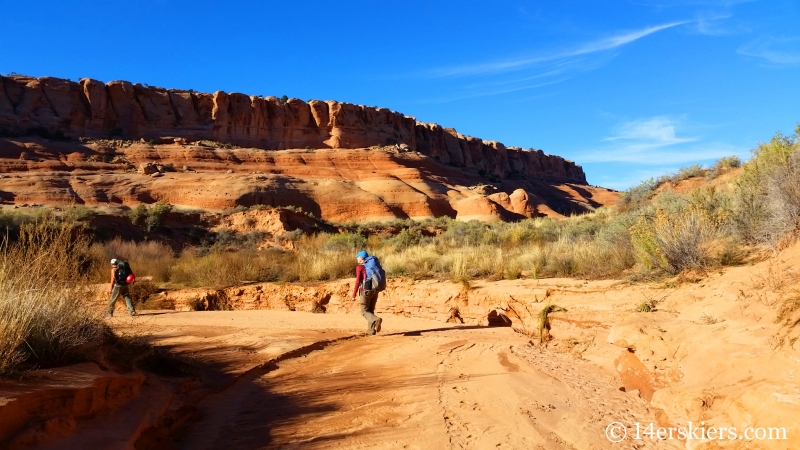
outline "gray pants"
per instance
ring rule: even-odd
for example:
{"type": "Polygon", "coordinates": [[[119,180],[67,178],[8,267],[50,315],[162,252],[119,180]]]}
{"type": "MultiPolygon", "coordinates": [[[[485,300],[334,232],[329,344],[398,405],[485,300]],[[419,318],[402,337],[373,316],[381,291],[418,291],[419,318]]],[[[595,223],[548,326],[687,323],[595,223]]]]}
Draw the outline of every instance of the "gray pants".
{"type": "Polygon", "coordinates": [[[362,314],[367,321],[368,327],[366,333],[372,335],[376,333],[374,327],[378,318],[374,313],[376,304],[378,297],[378,292],[372,291],[367,295],[363,290],[359,294],[359,300],[362,314]]]}
{"type": "Polygon", "coordinates": [[[122,286],[115,284],[112,290],[111,297],[110,301],[108,305],[107,313],[108,317],[113,315],[117,298],[122,295],[125,301],[127,307],[131,315],[135,314],[135,311],[129,291],[129,286],[126,285],[122,286]]]}

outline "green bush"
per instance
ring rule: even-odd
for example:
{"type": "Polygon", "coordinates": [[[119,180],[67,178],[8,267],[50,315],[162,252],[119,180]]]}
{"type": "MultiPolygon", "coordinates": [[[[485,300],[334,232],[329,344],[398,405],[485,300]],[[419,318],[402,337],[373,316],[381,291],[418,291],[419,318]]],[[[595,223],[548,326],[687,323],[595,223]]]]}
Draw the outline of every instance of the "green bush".
{"type": "Polygon", "coordinates": [[[145,226],[148,231],[152,231],[160,227],[163,223],[163,217],[173,209],[171,204],[165,202],[159,201],[148,208],[145,220],[145,226]]]}

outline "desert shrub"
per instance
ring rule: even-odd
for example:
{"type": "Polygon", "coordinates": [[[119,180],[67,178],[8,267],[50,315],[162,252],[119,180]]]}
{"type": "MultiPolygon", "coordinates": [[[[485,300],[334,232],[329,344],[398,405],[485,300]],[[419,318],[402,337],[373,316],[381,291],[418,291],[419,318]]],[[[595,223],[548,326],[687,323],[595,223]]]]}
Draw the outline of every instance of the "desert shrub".
{"type": "Polygon", "coordinates": [[[742,163],[740,159],[736,156],[729,156],[721,158],[715,162],[707,172],[705,176],[707,180],[711,180],[718,177],[727,171],[733,169],[741,167],[742,163]]]}
{"type": "Polygon", "coordinates": [[[602,217],[592,213],[583,215],[573,216],[566,218],[560,228],[560,237],[571,239],[584,239],[593,237],[600,229],[603,225],[602,217]]]}
{"type": "Polygon", "coordinates": [[[332,251],[347,251],[354,254],[358,251],[367,248],[367,239],[364,235],[356,233],[338,233],[340,234],[326,235],[327,239],[323,247],[325,250],[332,251]]]}
{"type": "Polygon", "coordinates": [[[340,250],[341,251],[320,250],[305,248],[301,248],[297,253],[293,266],[290,281],[299,281],[304,282],[311,281],[334,280],[354,275],[356,262],[352,252],[340,250]]]}
{"type": "Polygon", "coordinates": [[[551,255],[548,268],[552,270],[552,274],[559,277],[570,277],[576,274],[577,266],[574,253],[569,251],[556,251],[551,255]]]}
{"type": "Polygon", "coordinates": [[[137,308],[147,302],[151,295],[158,293],[159,290],[158,285],[147,279],[142,280],[138,280],[130,286],[130,293],[133,303],[137,308]]]}
{"type": "Polygon", "coordinates": [[[720,224],[726,224],[730,222],[730,219],[733,214],[733,200],[729,194],[719,190],[715,187],[711,186],[693,190],[689,196],[689,202],[695,207],[703,211],[710,216],[716,222],[720,224]]]}
{"type": "Polygon", "coordinates": [[[733,219],[736,229],[742,239],[748,242],[767,244],[775,246],[796,227],[798,216],[798,197],[796,193],[798,181],[797,154],[800,149],[800,124],[793,136],[784,136],[780,133],[776,134],[770,142],[761,144],[753,151],[753,157],[743,167],[743,172],[737,183],[735,193],[735,212],[733,219]]]}
{"type": "Polygon", "coordinates": [[[630,232],[631,240],[634,251],[634,259],[644,270],[665,269],[669,266],[668,261],[658,245],[653,224],[653,218],[645,214],[641,214],[637,222],[631,227],[630,232]]]}
{"type": "Polygon", "coordinates": [[[287,267],[291,266],[295,258],[293,253],[275,249],[256,251],[249,250],[229,251],[210,251],[201,255],[192,250],[185,250],[170,268],[169,281],[181,285],[197,287],[226,287],[249,281],[278,281],[287,273],[287,267]]]}
{"type": "Polygon", "coordinates": [[[59,220],[51,215],[31,223],[21,225],[19,239],[14,242],[5,241],[0,248],[0,374],[16,371],[22,366],[49,366],[82,360],[94,352],[110,332],[98,316],[86,308],[83,300],[89,293],[81,268],[85,266],[88,256],[88,244],[86,238],[74,237],[74,223],[59,220]]]}
{"type": "Polygon", "coordinates": [[[658,186],[658,182],[652,178],[646,180],[622,193],[617,205],[623,212],[638,209],[649,201],[658,186]]]}
{"type": "Polygon", "coordinates": [[[668,216],[661,211],[657,212],[654,224],[654,235],[655,241],[661,253],[668,264],[667,268],[674,272],[706,266],[711,260],[710,244],[718,235],[719,224],[707,213],[697,207],[690,207],[677,216],[668,216]]]}
{"type": "Polygon", "coordinates": [[[440,255],[434,265],[434,271],[451,280],[457,282],[466,279],[482,278],[497,279],[504,278],[505,266],[508,261],[509,255],[505,254],[502,249],[490,246],[475,246],[453,249],[440,255]]]}
{"type": "Polygon", "coordinates": [[[705,175],[705,171],[701,165],[694,164],[690,166],[681,168],[671,179],[672,182],[679,182],[691,178],[695,177],[699,177],[705,175]]]}
{"type": "Polygon", "coordinates": [[[534,236],[533,241],[543,243],[550,242],[556,242],[561,234],[559,221],[550,217],[532,219],[532,223],[534,232],[534,236]]]}
{"type": "Polygon", "coordinates": [[[113,258],[119,259],[129,262],[135,274],[140,280],[144,277],[152,277],[153,282],[168,282],[170,269],[175,259],[174,253],[167,245],[154,241],[147,241],[138,243],[133,241],[126,241],[116,238],[108,242],[92,244],[90,250],[93,260],[93,280],[97,282],[110,282],[110,269],[109,261],[113,258]]]}
{"type": "Polygon", "coordinates": [[[421,235],[410,228],[403,228],[398,234],[386,241],[387,244],[397,249],[404,249],[412,246],[419,245],[423,241],[423,237],[421,235]]]}
{"type": "Polygon", "coordinates": [[[727,156],[729,157],[724,157],[717,160],[713,167],[715,168],[726,169],[739,168],[742,164],[741,160],[736,156],[727,156]]]}
{"type": "Polygon", "coordinates": [[[434,244],[426,244],[428,245],[413,246],[397,251],[389,252],[380,258],[383,267],[386,271],[388,276],[408,276],[416,279],[431,277],[435,272],[440,255],[434,244]]]}
{"type": "Polygon", "coordinates": [[[765,215],[759,230],[754,234],[758,241],[767,243],[774,246],[785,237],[796,230],[800,216],[800,151],[796,151],[789,156],[786,165],[777,168],[768,175],[765,181],[766,189],[766,197],[763,207],[765,215]]]}
{"type": "Polygon", "coordinates": [[[657,210],[662,210],[665,214],[670,215],[680,214],[690,203],[686,198],[672,190],[666,190],[654,196],[650,204],[640,210],[647,214],[653,214],[657,210]]]}
{"type": "Polygon", "coordinates": [[[528,247],[523,255],[518,260],[523,269],[527,269],[531,278],[539,278],[546,275],[545,269],[548,265],[549,251],[549,246],[536,246],[528,247]]]}
{"type": "Polygon", "coordinates": [[[439,240],[446,242],[453,247],[472,246],[493,241],[493,234],[486,223],[474,220],[468,222],[454,221],[450,221],[447,225],[446,231],[439,236],[439,240]]]}
{"type": "Polygon", "coordinates": [[[153,231],[162,225],[164,216],[172,210],[172,205],[159,201],[149,207],[147,211],[147,215],[145,219],[145,226],[148,231],[153,231]]]}
{"type": "Polygon", "coordinates": [[[141,225],[147,216],[147,208],[145,204],[140,203],[135,207],[128,212],[128,216],[132,224],[137,225],[141,225]]]}

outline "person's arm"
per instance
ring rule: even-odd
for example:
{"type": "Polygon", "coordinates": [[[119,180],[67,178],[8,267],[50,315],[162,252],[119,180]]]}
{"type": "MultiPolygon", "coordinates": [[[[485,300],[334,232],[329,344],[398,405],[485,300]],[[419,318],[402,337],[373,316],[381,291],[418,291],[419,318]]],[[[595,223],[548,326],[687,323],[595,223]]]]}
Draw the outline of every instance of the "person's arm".
{"type": "Polygon", "coordinates": [[[111,285],[109,293],[113,292],[113,289],[115,282],[116,269],[112,267],[111,272],[111,285]]]}
{"type": "Polygon", "coordinates": [[[361,283],[364,279],[365,275],[365,270],[364,266],[360,264],[356,266],[356,278],[352,298],[356,298],[361,283]]]}

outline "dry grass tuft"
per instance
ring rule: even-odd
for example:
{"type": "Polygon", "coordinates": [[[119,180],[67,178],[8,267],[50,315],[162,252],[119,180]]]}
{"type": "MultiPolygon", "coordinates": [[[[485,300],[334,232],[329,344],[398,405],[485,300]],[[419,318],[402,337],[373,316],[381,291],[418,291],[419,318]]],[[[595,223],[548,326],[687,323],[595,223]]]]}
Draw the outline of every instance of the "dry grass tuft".
{"type": "Polygon", "coordinates": [[[99,316],[87,309],[83,300],[88,294],[86,279],[79,269],[87,264],[88,246],[86,239],[76,236],[74,224],[49,215],[20,227],[19,239],[13,242],[5,241],[0,248],[0,373],[8,374],[25,367],[50,366],[82,360],[92,354],[111,333],[99,316]]]}
{"type": "Polygon", "coordinates": [[[800,310],[800,291],[794,291],[793,293],[785,298],[780,302],[775,322],[788,326],[791,328],[800,323],[800,318],[796,317],[796,313],[800,310]]]}

